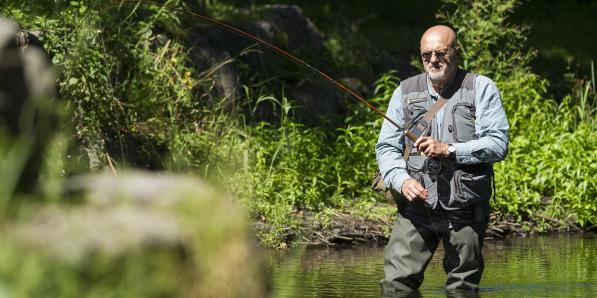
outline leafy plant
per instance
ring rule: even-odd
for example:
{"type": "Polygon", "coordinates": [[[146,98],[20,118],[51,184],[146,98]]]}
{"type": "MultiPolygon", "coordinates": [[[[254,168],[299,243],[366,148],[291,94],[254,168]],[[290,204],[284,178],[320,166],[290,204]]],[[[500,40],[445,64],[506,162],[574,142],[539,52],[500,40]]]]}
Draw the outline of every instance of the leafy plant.
{"type": "Polygon", "coordinates": [[[502,212],[515,215],[520,219],[534,218],[540,212],[567,222],[578,222],[582,227],[597,221],[597,206],[593,203],[597,193],[597,184],[589,177],[594,177],[597,169],[593,166],[596,161],[597,139],[592,126],[595,110],[589,96],[595,94],[594,79],[581,85],[579,92],[573,92],[559,103],[547,93],[548,82],[530,71],[529,63],[534,53],[525,49],[527,27],[507,23],[508,14],[520,3],[516,0],[502,1],[491,0],[475,1],[460,1],[446,0],[444,9],[438,16],[452,25],[458,31],[463,50],[464,66],[478,73],[490,76],[498,84],[510,124],[510,150],[507,159],[496,166],[496,181],[498,192],[498,199],[494,208],[502,212]]]}

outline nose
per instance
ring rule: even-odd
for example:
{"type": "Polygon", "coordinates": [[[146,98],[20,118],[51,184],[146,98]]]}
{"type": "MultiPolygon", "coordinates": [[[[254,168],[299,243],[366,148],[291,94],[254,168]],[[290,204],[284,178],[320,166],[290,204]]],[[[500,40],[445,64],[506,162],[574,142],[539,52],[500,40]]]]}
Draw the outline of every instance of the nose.
{"type": "Polygon", "coordinates": [[[430,62],[433,63],[437,63],[439,59],[438,58],[435,51],[432,51],[431,54],[430,62]]]}

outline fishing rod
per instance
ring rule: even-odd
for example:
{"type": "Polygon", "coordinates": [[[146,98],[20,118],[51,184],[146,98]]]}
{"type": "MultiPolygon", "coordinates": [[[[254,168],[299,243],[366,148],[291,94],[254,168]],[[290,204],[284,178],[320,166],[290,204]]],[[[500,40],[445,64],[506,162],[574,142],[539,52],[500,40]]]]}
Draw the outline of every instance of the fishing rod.
{"type": "Polygon", "coordinates": [[[331,84],[360,102],[364,104],[370,109],[387,120],[390,123],[400,130],[404,130],[407,137],[413,141],[416,141],[417,137],[415,134],[408,130],[404,129],[384,113],[369,103],[369,102],[352,90],[323,72],[307,63],[301,59],[282,49],[254,35],[220,21],[198,13],[167,4],[160,4],[152,1],[140,0],[120,0],[118,1],[114,1],[120,3],[158,5],[169,9],[178,11],[191,16],[198,18],[207,23],[217,26],[237,35],[254,41],[268,48],[274,52],[298,64],[303,66],[308,70],[320,77],[330,82],[331,84]]]}
{"type": "MultiPolygon", "coordinates": [[[[254,41],[264,46],[286,58],[306,68],[310,71],[322,78],[332,83],[332,85],[356,99],[358,101],[364,104],[376,113],[380,115],[399,130],[403,130],[406,136],[414,142],[419,138],[415,134],[408,130],[404,129],[384,113],[372,105],[366,100],[352,90],[323,72],[307,63],[301,59],[284,50],[272,44],[265,41],[258,37],[235,27],[209,17],[190,11],[167,4],[159,4],[151,1],[141,0],[119,0],[114,2],[134,4],[145,4],[160,5],[163,7],[181,12],[200,19],[207,23],[218,26],[230,32],[254,41]]],[[[440,239],[437,229],[433,223],[429,210],[425,209],[433,226],[438,242],[440,239]]],[[[427,160],[433,161],[435,166],[440,162],[432,158],[427,160]]]]}

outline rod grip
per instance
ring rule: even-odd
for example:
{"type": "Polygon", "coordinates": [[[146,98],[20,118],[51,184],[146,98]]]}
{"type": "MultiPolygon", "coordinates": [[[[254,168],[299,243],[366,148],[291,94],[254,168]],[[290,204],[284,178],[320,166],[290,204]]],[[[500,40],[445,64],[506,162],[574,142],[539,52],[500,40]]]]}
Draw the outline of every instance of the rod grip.
{"type": "Polygon", "coordinates": [[[406,129],[405,134],[408,138],[414,142],[419,138],[413,133],[409,130],[407,130],[406,129]]]}

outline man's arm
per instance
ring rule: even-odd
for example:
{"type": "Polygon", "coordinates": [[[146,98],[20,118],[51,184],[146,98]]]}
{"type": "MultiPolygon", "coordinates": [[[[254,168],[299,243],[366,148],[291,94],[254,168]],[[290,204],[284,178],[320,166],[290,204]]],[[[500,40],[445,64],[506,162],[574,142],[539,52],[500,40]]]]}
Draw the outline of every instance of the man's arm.
{"type": "Polygon", "coordinates": [[[500,95],[495,83],[486,77],[480,75],[475,78],[475,86],[476,94],[475,103],[476,109],[475,132],[477,139],[462,143],[457,143],[453,144],[456,149],[456,162],[463,164],[494,163],[502,160],[506,157],[508,150],[508,132],[509,126],[505,112],[503,108],[500,95]]]}
{"type": "MultiPolygon", "coordinates": [[[[385,182],[386,186],[398,191],[401,191],[403,183],[407,180],[411,178],[406,171],[406,164],[402,157],[402,150],[404,143],[403,131],[397,128],[387,120],[384,120],[375,149],[380,172],[385,182]]],[[[399,86],[394,92],[390,101],[386,115],[400,126],[404,127],[404,120],[401,101],[401,92],[399,86]]]]}

